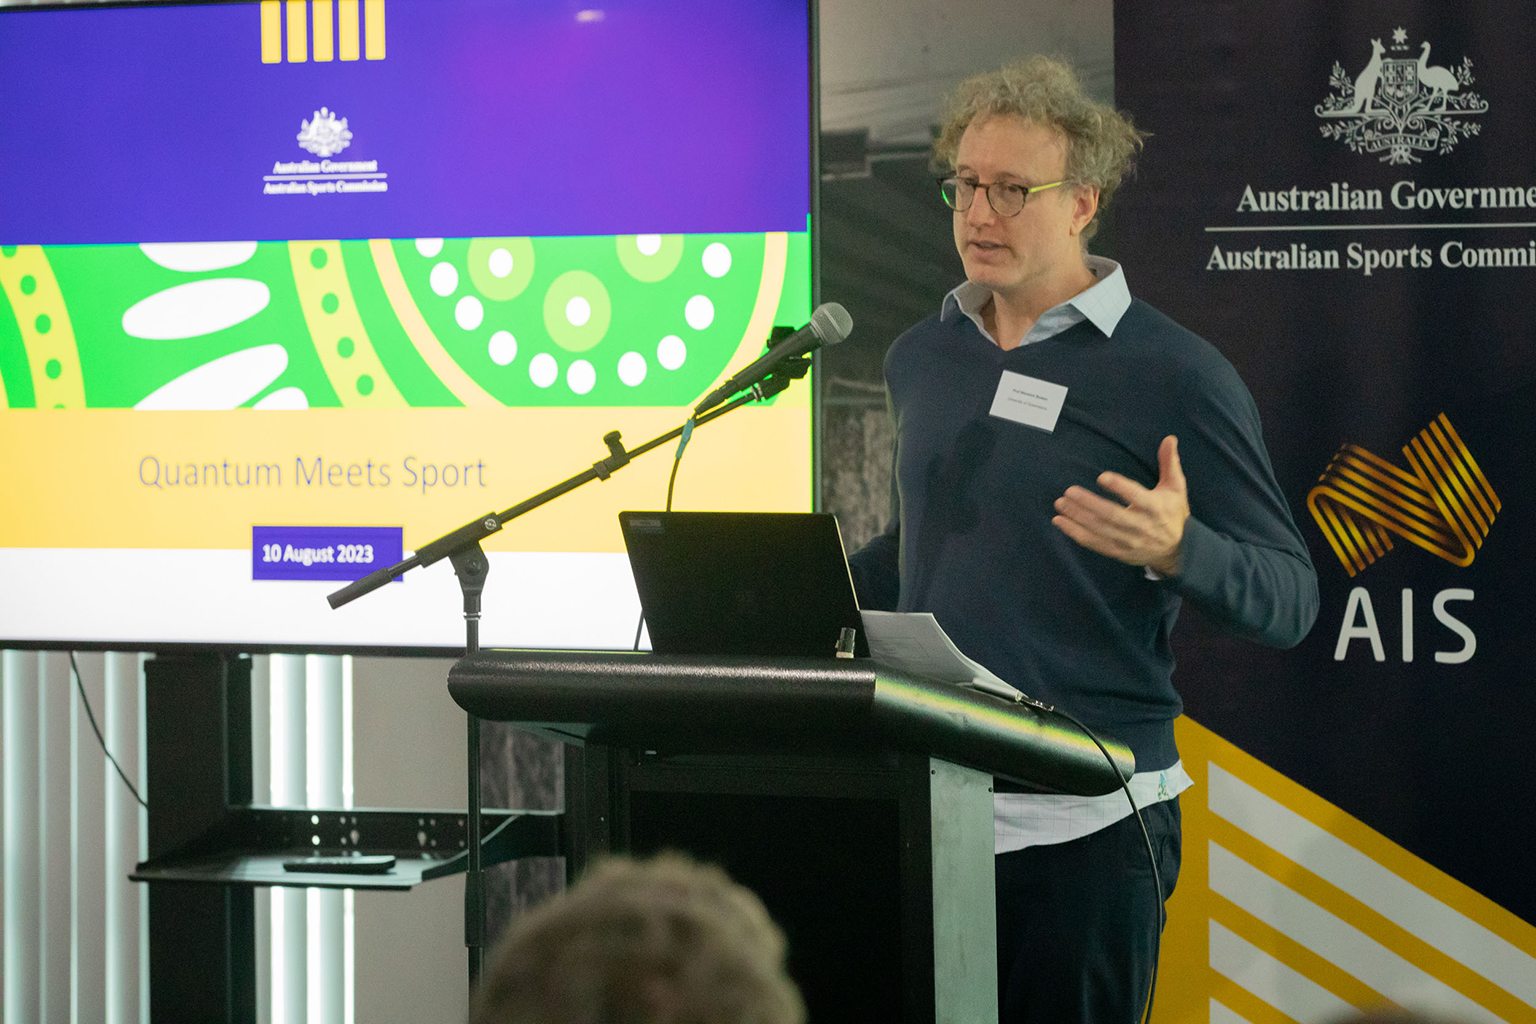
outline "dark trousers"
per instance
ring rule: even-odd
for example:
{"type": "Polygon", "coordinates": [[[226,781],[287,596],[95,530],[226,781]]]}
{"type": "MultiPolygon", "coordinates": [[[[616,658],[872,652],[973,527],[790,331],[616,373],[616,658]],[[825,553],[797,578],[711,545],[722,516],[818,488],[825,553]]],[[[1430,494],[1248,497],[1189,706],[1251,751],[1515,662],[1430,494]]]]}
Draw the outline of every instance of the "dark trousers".
{"type": "MultiPolygon", "coordinates": [[[[1134,1024],[1145,1005],[1159,933],[1159,911],[1144,839],[1133,815],[1088,836],[1065,843],[1031,847],[995,857],[1000,1024],[1134,1024]]],[[[1157,857],[1164,898],[1173,892],[1181,861],[1181,820],[1177,797],[1141,810],[1157,857]]]]}

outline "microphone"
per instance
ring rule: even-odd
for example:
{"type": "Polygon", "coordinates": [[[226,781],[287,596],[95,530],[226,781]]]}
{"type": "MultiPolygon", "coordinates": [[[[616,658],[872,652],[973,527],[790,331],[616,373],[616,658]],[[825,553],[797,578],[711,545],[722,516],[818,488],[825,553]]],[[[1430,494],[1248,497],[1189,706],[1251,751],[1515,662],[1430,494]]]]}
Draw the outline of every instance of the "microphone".
{"type": "Polygon", "coordinates": [[[852,318],[843,306],[835,302],[821,304],[814,312],[809,323],[794,334],[774,345],[763,355],[737,372],[695,406],[694,412],[696,416],[705,412],[739,392],[760,382],[787,360],[801,356],[821,347],[839,343],[846,339],[853,327],[852,318]]]}

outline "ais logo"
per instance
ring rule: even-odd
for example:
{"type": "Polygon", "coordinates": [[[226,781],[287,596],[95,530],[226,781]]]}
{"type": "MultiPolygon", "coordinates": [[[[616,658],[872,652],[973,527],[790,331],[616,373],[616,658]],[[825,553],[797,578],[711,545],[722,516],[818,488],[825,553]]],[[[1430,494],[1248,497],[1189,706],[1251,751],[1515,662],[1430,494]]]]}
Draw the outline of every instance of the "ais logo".
{"type": "MultiPolygon", "coordinates": [[[[1471,565],[1502,505],[1475,459],[1443,413],[1401,449],[1407,464],[1406,470],[1354,444],[1342,446],[1307,497],[1308,508],[1348,575],[1352,577],[1394,549],[1394,535],[1459,567],[1471,565]]],[[[1363,586],[1350,592],[1335,650],[1335,660],[1344,660],[1354,639],[1368,640],[1375,661],[1385,661],[1385,651],[1370,594],[1363,586]]],[[[1474,632],[1447,609],[1449,602],[1473,600],[1471,589],[1453,588],[1438,592],[1432,606],[1436,620],[1463,640],[1461,650],[1435,652],[1436,662],[1452,664],[1469,661],[1477,647],[1474,632]]],[[[1401,656],[1404,663],[1414,661],[1414,605],[1412,589],[1402,590],[1401,656]]]]}
{"type": "Polygon", "coordinates": [[[260,29],[261,59],[263,63],[304,63],[311,59],[317,62],[342,61],[383,60],[385,56],[385,0],[263,0],[260,4],[260,29]]]}

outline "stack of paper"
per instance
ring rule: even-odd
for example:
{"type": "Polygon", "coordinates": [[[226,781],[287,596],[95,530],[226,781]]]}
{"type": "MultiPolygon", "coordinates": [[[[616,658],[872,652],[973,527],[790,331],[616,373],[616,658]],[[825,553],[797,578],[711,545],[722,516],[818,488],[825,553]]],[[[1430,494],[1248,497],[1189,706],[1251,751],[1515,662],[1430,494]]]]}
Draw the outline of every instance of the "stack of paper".
{"type": "Polygon", "coordinates": [[[872,611],[860,611],[871,657],[898,670],[926,678],[966,686],[1015,701],[1031,701],[1021,692],[963,653],[944,632],[931,613],[903,613],[872,611]]]}

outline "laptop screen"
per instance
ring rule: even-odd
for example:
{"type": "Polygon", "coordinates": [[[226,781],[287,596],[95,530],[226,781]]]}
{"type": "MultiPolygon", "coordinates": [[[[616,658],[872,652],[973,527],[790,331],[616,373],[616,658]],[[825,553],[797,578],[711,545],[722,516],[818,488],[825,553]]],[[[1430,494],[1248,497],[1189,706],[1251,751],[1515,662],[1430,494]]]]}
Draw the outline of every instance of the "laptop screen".
{"type": "MultiPolygon", "coordinates": [[[[833,657],[842,627],[860,630],[861,620],[836,518],[826,513],[675,512],[621,511],[621,527],[654,652],[666,654],[734,654],[833,657]]],[[[860,631],[854,653],[867,657],[867,645],[860,631]]]]}

